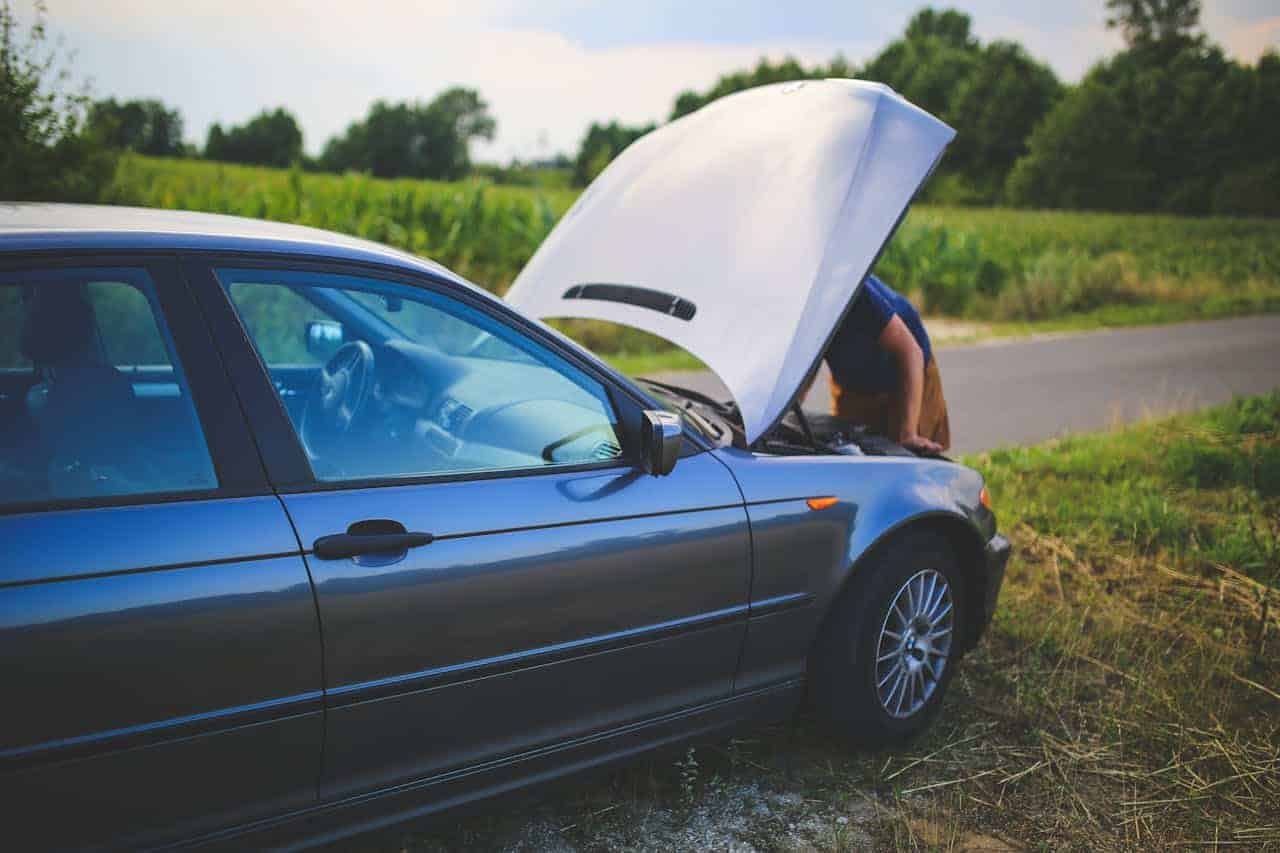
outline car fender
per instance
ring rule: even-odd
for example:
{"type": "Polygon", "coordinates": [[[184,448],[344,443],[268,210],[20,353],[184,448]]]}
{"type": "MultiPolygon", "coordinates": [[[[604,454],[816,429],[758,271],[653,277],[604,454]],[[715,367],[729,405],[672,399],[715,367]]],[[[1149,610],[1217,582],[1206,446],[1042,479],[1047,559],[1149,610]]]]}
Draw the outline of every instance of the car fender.
{"type": "Polygon", "coordinates": [[[913,529],[931,527],[947,534],[955,544],[963,566],[978,571],[972,561],[981,559],[983,545],[994,531],[994,519],[981,503],[982,478],[976,471],[946,460],[897,457],[771,456],[730,448],[713,450],[739,482],[751,527],[752,555],[749,640],[743,656],[742,674],[751,684],[749,669],[758,668],[774,674],[796,667],[802,670],[810,646],[831,605],[882,544],[913,529]],[[810,499],[835,497],[834,504],[815,503],[812,509],[810,499]]]}

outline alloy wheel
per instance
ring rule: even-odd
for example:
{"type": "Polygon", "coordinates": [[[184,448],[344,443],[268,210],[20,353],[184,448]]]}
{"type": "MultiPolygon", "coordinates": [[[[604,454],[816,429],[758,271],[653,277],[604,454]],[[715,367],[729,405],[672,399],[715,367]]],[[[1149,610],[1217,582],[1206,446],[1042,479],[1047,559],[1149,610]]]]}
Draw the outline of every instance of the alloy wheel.
{"type": "Polygon", "coordinates": [[[952,647],[954,622],[954,601],[950,584],[944,575],[934,569],[925,569],[911,576],[899,589],[892,599],[881,629],[877,646],[875,668],[876,691],[882,708],[893,718],[902,719],[910,717],[924,707],[936,690],[947,665],[952,647]]]}

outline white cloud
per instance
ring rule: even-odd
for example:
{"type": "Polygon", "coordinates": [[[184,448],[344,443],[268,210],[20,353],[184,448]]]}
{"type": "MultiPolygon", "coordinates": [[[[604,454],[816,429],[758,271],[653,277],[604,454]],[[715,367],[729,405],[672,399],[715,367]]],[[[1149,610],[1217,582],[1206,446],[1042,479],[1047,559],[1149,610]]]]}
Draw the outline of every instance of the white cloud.
{"type": "Polygon", "coordinates": [[[1220,7],[1211,5],[1204,10],[1203,19],[1204,26],[1214,39],[1223,45],[1229,54],[1244,62],[1255,63],[1268,49],[1280,50],[1280,14],[1252,20],[1234,16],[1220,7]]]}
{"type": "Polygon", "coordinates": [[[975,34],[984,42],[1000,39],[1019,42],[1031,56],[1049,65],[1064,80],[1077,82],[1093,64],[1123,47],[1123,42],[1118,34],[1106,28],[1103,14],[1099,13],[1095,16],[1081,14],[1078,24],[1047,29],[1029,24],[1024,20],[1000,15],[987,15],[975,18],[974,25],[975,34]]]}
{"type": "MultiPolygon", "coordinates": [[[[380,0],[362,3],[282,0],[49,0],[51,24],[79,54],[75,70],[93,78],[95,93],[120,97],[158,97],[182,109],[191,141],[202,141],[212,121],[240,123],[261,109],[284,105],[298,115],[311,151],[366,112],[373,99],[428,99],[451,84],[476,87],[488,101],[498,122],[498,137],[476,153],[483,158],[500,160],[573,150],[590,121],[616,119],[631,123],[665,119],[678,91],[709,86],[720,74],[752,65],[760,58],[792,55],[807,63],[826,61],[839,51],[852,61],[865,60],[891,36],[871,35],[852,41],[833,32],[830,40],[733,43],[674,41],[593,48],[550,30],[509,25],[514,11],[529,6],[520,0],[380,0]]],[[[982,39],[1015,38],[1068,79],[1077,79],[1091,63],[1119,47],[1118,37],[1104,28],[1101,0],[1063,0],[1052,25],[1040,24],[1026,7],[976,0],[975,27],[982,39]]],[[[1246,21],[1212,6],[1204,15],[1211,34],[1236,54],[1251,61],[1280,35],[1280,18],[1246,21]]],[[[537,0],[539,13],[572,12],[588,0],[537,0]]]]}
{"type": "Polygon", "coordinates": [[[755,63],[761,56],[793,55],[806,62],[826,61],[841,48],[852,55],[849,43],[777,43],[714,45],[681,42],[593,50],[551,31],[502,29],[499,22],[511,3],[504,0],[475,0],[462,13],[454,3],[389,0],[372,8],[358,4],[321,5],[288,0],[267,3],[232,0],[175,4],[161,0],[121,0],[104,16],[101,4],[75,0],[54,0],[49,19],[81,56],[79,67],[93,78],[95,92],[122,97],[157,96],[182,108],[191,140],[200,142],[212,121],[239,122],[263,108],[286,105],[298,116],[311,151],[365,112],[373,99],[427,99],[450,84],[477,87],[498,119],[498,138],[477,150],[478,156],[495,159],[573,151],[589,122],[614,118],[627,122],[663,120],[679,90],[709,85],[720,74],[755,63]]]}

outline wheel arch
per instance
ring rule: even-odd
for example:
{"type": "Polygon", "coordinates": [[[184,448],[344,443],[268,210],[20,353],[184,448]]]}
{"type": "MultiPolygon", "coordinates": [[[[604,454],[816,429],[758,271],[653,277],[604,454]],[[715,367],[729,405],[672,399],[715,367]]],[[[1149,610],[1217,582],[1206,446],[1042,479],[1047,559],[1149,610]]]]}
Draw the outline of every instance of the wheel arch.
{"type": "Polygon", "coordinates": [[[875,539],[859,551],[827,600],[814,641],[821,636],[832,611],[849,586],[864,568],[893,543],[928,531],[943,538],[956,555],[967,586],[964,596],[965,622],[969,627],[960,641],[959,652],[963,654],[973,647],[979,638],[983,604],[985,599],[984,544],[982,536],[971,521],[959,513],[942,510],[933,510],[910,516],[879,532],[875,539]]]}

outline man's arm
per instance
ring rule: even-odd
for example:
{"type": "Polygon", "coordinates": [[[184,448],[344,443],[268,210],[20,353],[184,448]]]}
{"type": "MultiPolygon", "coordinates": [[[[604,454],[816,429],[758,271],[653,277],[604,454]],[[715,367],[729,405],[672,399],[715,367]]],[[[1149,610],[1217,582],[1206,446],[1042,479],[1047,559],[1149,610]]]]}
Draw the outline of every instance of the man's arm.
{"type": "Polygon", "coordinates": [[[903,446],[913,450],[930,453],[940,453],[942,449],[940,445],[918,434],[919,422],[922,405],[924,377],[924,353],[909,329],[899,316],[895,314],[883,330],[878,340],[880,346],[895,357],[899,367],[903,405],[903,417],[900,435],[895,437],[903,446]]]}
{"type": "Polygon", "coordinates": [[[803,403],[808,396],[811,389],[815,381],[820,367],[814,370],[808,377],[803,384],[799,393],[797,400],[803,408],[803,403]]]}

